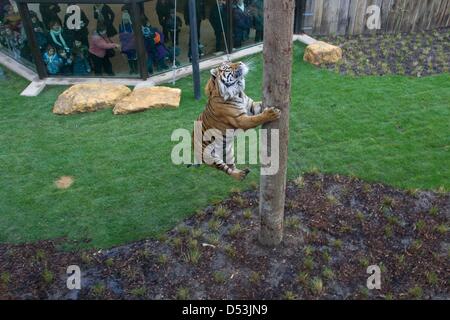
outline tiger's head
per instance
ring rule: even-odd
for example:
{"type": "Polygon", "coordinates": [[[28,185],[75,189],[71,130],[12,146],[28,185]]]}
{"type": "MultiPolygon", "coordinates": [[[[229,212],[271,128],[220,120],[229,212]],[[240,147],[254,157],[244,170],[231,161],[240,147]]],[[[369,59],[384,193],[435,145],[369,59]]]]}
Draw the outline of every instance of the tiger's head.
{"type": "Polygon", "coordinates": [[[248,67],[244,63],[240,62],[235,63],[229,62],[224,62],[218,67],[211,70],[211,78],[208,82],[206,89],[206,95],[209,97],[215,94],[214,93],[218,94],[226,101],[238,95],[245,90],[245,77],[249,71],[248,67]]]}

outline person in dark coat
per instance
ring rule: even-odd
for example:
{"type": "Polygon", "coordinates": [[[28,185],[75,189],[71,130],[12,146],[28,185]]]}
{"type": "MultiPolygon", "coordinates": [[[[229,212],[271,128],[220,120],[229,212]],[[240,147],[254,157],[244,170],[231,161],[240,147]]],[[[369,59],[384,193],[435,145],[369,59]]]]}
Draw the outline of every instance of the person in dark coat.
{"type": "Polygon", "coordinates": [[[48,44],[48,38],[46,33],[46,29],[44,26],[43,22],[40,21],[36,12],[32,11],[30,11],[30,15],[32,27],[41,53],[43,53],[47,50],[48,44]]]}
{"type": "Polygon", "coordinates": [[[224,43],[223,32],[227,33],[226,32],[228,23],[228,17],[226,7],[226,0],[219,0],[219,8],[218,10],[217,5],[213,5],[209,16],[209,20],[213,28],[215,34],[216,42],[216,52],[223,51],[224,49],[224,43]],[[222,16],[223,24],[224,29],[222,30],[221,20],[220,19],[220,15],[222,16]],[[220,9],[220,14],[219,12],[220,9]]]}
{"type": "Polygon", "coordinates": [[[174,10],[174,1],[172,0],[158,0],[156,6],[156,11],[158,18],[159,23],[163,31],[164,37],[167,39],[169,36],[169,29],[167,29],[167,25],[166,20],[170,18],[170,13],[173,8],[174,10]]]}
{"type": "Polygon", "coordinates": [[[251,4],[250,10],[252,17],[253,22],[253,26],[255,29],[255,42],[257,43],[263,41],[264,31],[264,7],[263,0],[254,0],[251,4]]]}
{"type": "Polygon", "coordinates": [[[252,26],[252,19],[249,11],[247,6],[245,5],[244,0],[235,0],[233,7],[233,29],[234,47],[238,48],[242,47],[242,43],[248,39],[251,26],[252,26]]]}
{"type": "Polygon", "coordinates": [[[180,17],[177,16],[174,10],[175,9],[171,9],[171,15],[165,20],[166,26],[167,31],[168,29],[168,38],[166,38],[166,43],[170,42],[174,45],[178,46],[179,44],[179,36],[182,25],[182,21],[180,17]],[[173,44],[175,34],[176,36],[176,44],[173,44]],[[176,27],[175,24],[175,20],[176,22],[176,27]]]}
{"type": "Polygon", "coordinates": [[[108,39],[118,34],[117,30],[114,26],[115,15],[111,7],[105,4],[102,4],[98,5],[94,5],[94,18],[100,23],[106,27],[107,35],[108,39]]]}
{"type": "MultiPolygon", "coordinates": [[[[83,10],[82,9],[80,13],[81,15],[81,22],[80,29],[76,30],[69,30],[67,26],[67,21],[72,14],[73,13],[67,13],[64,17],[64,28],[67,33],[71,33],[71,36],[74,40],[75,38],[81,41],[83,45],[88,46],[89,44],[88,40],[89,34],[89,32],[88,27],[90,22],[87,16],[83,10]]],[[[68,5],[68,6],[73,5],[73,3],[68,5]]]]}
{"type": "Polygon", "coordinates": [[[41,4],[40,3],[39,8],[45,28],[48,30],[52,29],[51,28],[50,23],[57,21],[62,26],[62,22],[58,14],[61,10],[60,6],[58,4],[52,3],[50,4],[41,4]]]}
{"type": "Polygon", "coordinates": [[[48,44],[54,48],[58,54],[61,50],[67,51],[65,52],[70,53],[73,46],[73,39],[70,33],[67,33],[61,26],[60,22],[54,21],[49,23],[50,29],[48,36],[48,44]]]}

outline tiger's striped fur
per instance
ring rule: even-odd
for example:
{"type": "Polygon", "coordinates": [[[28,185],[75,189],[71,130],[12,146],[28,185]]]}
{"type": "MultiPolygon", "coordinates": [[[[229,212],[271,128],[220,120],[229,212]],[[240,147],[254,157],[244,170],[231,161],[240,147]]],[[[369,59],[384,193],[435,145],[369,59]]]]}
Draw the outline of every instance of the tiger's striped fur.
{"type": "Polygon", "coordinates": [[[206,163],[222,171],[236,179],[241,180],[245,178],[250,170],[240,170],[236,168],[235,163],[233,145],[234,137],[226,134],[240,129],[247,130],[258,126],[264,123],[276,120],[280,117],[280,111],[275,108],[269,108],[263,109],[261,102],[255,102],[245,94],[245,77],[248,72],[247,66],[241,62],[236,63],[226,62],[217,68],[211,70],[211,77],[208,82],[205,89],[205,93],[208,98],[208,102],[205,109],[199,116],[198,121],[201,122],[201,134],[194,134],[193,144],[196,160],[200,163],[206,163]],[[220,138],[209,138],[204,141],[204,136],[210,129],[216,132],[215,136],[220,138]],[[223,150],[223,152],[217,152],[217,150],[223,150]]]}

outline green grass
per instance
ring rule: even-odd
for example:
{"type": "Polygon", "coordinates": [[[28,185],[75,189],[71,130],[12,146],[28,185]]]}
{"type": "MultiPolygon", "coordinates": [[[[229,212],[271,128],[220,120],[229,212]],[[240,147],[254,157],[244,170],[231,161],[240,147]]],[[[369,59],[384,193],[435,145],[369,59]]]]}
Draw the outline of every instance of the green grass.
{"type": "MultiPolygon", "coordinates": [[[[38,97],[30,98],[18,96],[28,82],[8,72],[10,80],[0,86],[0,172],[0,242],[21,242],[64,237],[73,240],[92,239],[90,243],[79,246],[103,248],[158,235],[172,228],[182,219],[191,215],[211,202],[227,197],[231,188],[248,189],[258,181],[258,169],[255,165],[247,181],[240,183],[211,168],[190,169],[172,164],[170,158],[172,147],[177,143],[170,141],[172,130],[179,128],[191,129],[195,120],[204,107],[205,98],[198,102],[194,100],[190,78],[180,80],[176,85],[184,90],[180,110],[157,110],[125,116],[113,116],[111,110],[70,116],[56,116],[51,113],[52,104],[65,87],[49,87],[38,97]],[[53,181],[63,175],[74,176],[75,182],[68,190],[57,190],[53,181]]],[[[412,78],[397,76],[359,78],[343,76],[305,64],[302,60],[303,47],[297,44],[295,52],[290,137],[289,178],[293,179],[314,166],[323,172],[355,175],[368,181],[378,181],[406,189],[414,188],[427,189],[449,186],[449,130],[448,126],[450,93],[448,86],[450,79],[448,74],[424,78],[412,78]]],[[[244,60],[250,62],[252,70],[248,77],[247,94],[255,99],[262,97],[262,57],[258,55],[244,60]]],[[[209,73],[203,72],[202,83],[206,82],[209,73]]]]}

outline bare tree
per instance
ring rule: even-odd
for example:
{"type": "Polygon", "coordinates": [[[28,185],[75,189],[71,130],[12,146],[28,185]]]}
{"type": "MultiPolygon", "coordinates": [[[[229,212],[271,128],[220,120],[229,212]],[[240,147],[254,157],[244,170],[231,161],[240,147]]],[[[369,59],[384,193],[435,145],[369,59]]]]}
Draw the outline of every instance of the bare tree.
{"type": "Polygon", "coordinates": [[[281,109],[281,119],[264,125],[262,129],[268,129],[267,151],[271,154],[272,144],[270,137],[270,130],[279,130],[279,169],[276,175],[267,175],[261,174],[260,197],[260,209],[261,229],[259,235],[259,242],[266,246],[276,246],[281,243],[283,236],[285,194],[288,150],[289,126],[289,114],[291,90],[293,47],[293,35],[295,0],[264,0],[264,77],[263,102],[265,107],[275,107],[281,109]]]}

